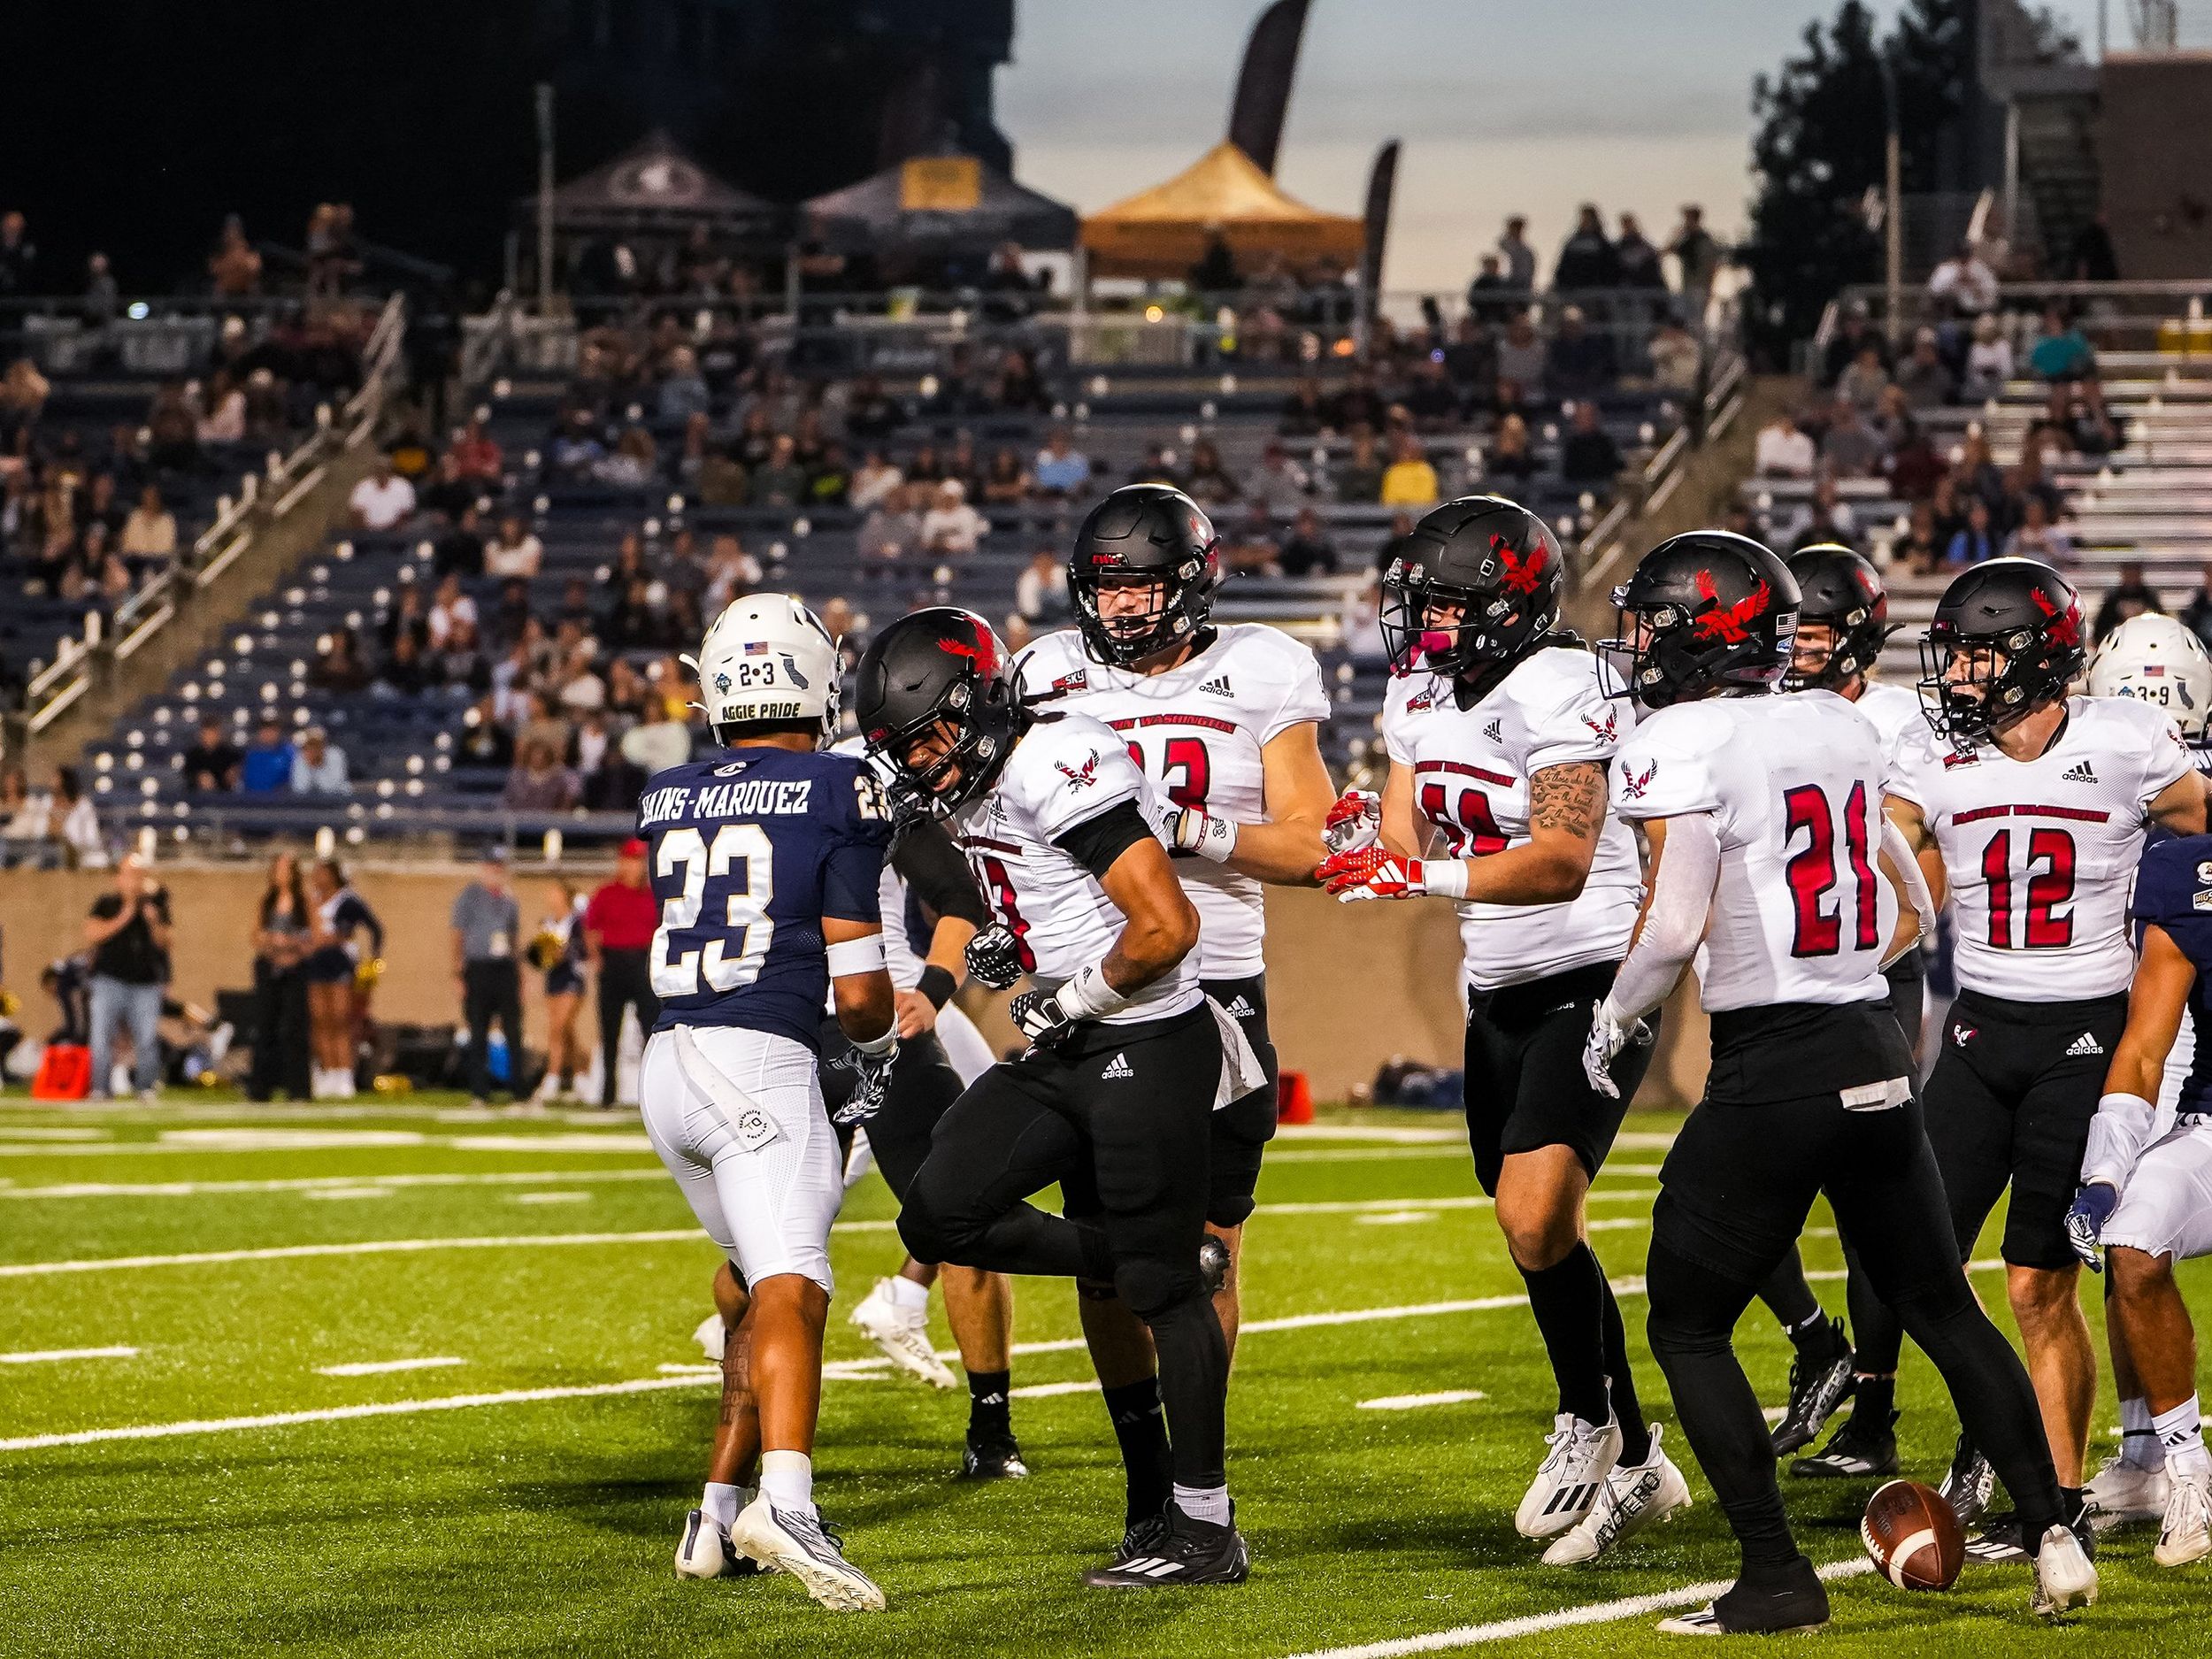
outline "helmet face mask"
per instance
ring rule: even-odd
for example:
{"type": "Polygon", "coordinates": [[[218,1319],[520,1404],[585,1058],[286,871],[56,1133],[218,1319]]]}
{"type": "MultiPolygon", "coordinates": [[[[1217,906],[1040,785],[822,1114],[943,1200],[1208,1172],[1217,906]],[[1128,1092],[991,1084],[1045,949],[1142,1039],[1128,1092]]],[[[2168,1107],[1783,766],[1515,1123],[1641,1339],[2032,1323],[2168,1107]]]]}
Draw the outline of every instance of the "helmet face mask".
{"type": "Polygon", "coordinates": [[[1220,579],[1218,537],[1205,513],[1182,491],[1163,484],[1136,484],[1115,490],[1087,515],[1076,537],[1069,558],[1070,593],[1087,650],[1094,659],[1116,666],[1129,667],[1192,641],[1207,626],[1220,579]]]}
{"type": "Polygon", "coordinates": [[[988,789],[1028,722],[1018,672],[988,624],[969,611],[935,607],[898,619],[872,642],[856,675],[855,708],[869,754],[889,776],[885,792],[895,818],[947,818],[988,789]]]}
{"type": "Polygon", "coordinates": [[[1816,545],[1802,549],[1787,562],[1801,590],[1801,606],[1790,665],[1782,680],[1782,689],[1793,692],[1814,689],[1839,691],[1867,674],[1893,631],[1888,620],[1888,597],[1878,572],[1864,557],[1840,545],[1816,545]]]}
{"type": "Polygon", "coordinates": [[[1630,581],[1613,590],[1619,622],[1618,635],[1597,647],[1624,682],[1620,695],[1654,710],[1719,693],[1741,695],[1775,690],[1791,664],[1800,597],[1796,581],[1782,561],[1759,543],[1727,532],[1700,531],[1669,539],[1645,556],[1630,581]]]}
{"type": "Polygon", "coordinates": [[[1422,518],[1386,572],[1379,626],[1393,672],[1428,672],[1456,679],[1489,679],[1503,672],[1541,642],[1557,624],[1564,583],[1564,557],[1541,518],[1515,503],[1494,496],[1469,496],[1445,503],[1422,518]]]}
{"type": "Polygon", "coordinates": [[[2055,572],[2030,559],[1993,560],[1962,575],[1947,591],[1920,646],[1924,673],[1918,686],[1923,711],[1932,728],[1961,754],[1971,753],[2028,715],[2062,701],[2085,664],[2082,619],[2076,591],[2055,572]]]}

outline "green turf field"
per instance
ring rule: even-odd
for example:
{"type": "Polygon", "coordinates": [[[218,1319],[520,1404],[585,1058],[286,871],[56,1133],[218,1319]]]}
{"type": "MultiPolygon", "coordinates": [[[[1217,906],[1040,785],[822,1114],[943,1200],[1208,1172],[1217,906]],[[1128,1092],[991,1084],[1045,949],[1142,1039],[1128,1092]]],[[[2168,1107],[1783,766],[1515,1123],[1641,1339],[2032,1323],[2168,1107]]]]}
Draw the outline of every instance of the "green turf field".
{"type": "MultiPolygon", "coordinates": [[[[1231,1405],[1231,1476],[1256,1567],[1242,1588],[1106,1595],[1075,1582],[1119,1535],[1118,1464],[1096,1396],[1075,1389],[1016,1399],[1032,1480],[977,1490],[952,1483],[966,1402],[885,1374],[841,1314],[898,1256],[887,1194],[873,1177],[852,1195],[835,1244],[840,1289],[817,1474],[819,1502],[891,1601],[879,1617],[822,1613],[785,1579],[679,1583],[669,1564],[681,1518],[695,1497],[718,1394],[693,1340],[716,1257],[628,1118],[507,1118],[432,1102],[257,1110],[190,1096],[158,1110],[0,1110],[0,1653],[15,1654],[743,1654],[1298,1655],[1449,1631],[1543,1655],[1662,1647],[1647,1604],[1729,1574],[1733,1548],[1686,1450],[1698,1508],[1591,1569],[1546,1569],[1509,1520],[1555,1405],[1540,1346],[1449,1119],[1370,1111],[1277,1142],[1248,1236],[1246,1319],[1231,1405]],[[1450,1390],[1481,1397],[1380,1410],[1362,1402],[1450,1390]],[[442,1362],[346,1376],[326,1367],[442,1362]]],[[[1956,1594],[1911,1597],[1863,1572],[1838,1578],[1825,1652],[1863,1654],[2212,1652],[2203,1573],[2155,1569],[2142,1529],[2106,1536],[2101,1605],[2062,1629],[2031,1618],[2025,1569],[1971,1569],[1956,1594]]],[[[1617,1284],[1635,1288],[1669,1118],[1636,1117],[1596,1194],[1594,1242],[1617,1284]]],[[[1069,1288],[1032,1280],[1018,1289],[1016,1390],[1085,1379],[1069,1288]]],[[[1791,1497],[1802,1542],[1820,1563],[1855,1563],[1863,1485],[1798,1484],[1791,1497]]],[[[1902,1394],[1910,1471],[1935,1479],[1955,1430],[1929,1367],[1910,1355],[1902,1394]]],[[[1782,1399],[1786,1345],[1756,1309],[1740,1344],[1763,1394],[1782,1399]]],[[[1817,1230],[1806,1247],[1832,1309],[1842,1302],[1834,1238],[1817,1230]]],[[[1648,1363],[1640,1378],[1655,1418],[1673,1417],[1648,1363]]],[[[1640,1299],[1629,1298],[1631,1340],[1642,1354],[1640,1299]]],[[[2184,1270],[2200,1307],[2211,1280],[2184,1270]]]]}

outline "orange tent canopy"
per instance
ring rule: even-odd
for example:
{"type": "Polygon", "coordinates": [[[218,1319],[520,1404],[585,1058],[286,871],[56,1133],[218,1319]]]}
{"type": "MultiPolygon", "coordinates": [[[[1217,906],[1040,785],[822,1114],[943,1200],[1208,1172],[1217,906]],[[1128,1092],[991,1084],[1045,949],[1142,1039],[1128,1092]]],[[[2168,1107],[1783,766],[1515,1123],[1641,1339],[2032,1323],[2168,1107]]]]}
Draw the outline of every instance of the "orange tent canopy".
{"type": "Polygon", "coordinates": [[[1279,255],[1294,266],[1325,261],[1348,268],[1361,257],[1364,231],[1361,219],[1318,212],[1285,194],[1240,149],[1225,140],[1177,177],[1091,215],[1083,222],[1081,238],[1096,274],[1164,279],[1182,277],[1202,258],[1211,235],[1219,233],[1239,262],[1248,269],[1267,255],[1279,255]]]}

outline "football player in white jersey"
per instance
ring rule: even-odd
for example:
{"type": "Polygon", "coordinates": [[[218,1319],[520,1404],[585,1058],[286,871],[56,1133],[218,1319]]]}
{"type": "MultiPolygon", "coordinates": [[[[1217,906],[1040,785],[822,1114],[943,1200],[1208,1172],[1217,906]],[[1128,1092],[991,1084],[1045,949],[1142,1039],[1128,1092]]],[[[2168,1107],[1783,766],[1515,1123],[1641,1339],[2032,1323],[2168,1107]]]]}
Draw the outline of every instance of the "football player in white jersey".
{"type": "Polygon", "coordinates": [[[1469,1015],[1464,1047],[1466,1118],[1477,1173],[1524,1279],[1559,1389],[1548,1455],[1518,1508],[1515,1525],[1525,1537],[1555,1540],[1543,1558],[1555,1564],[1591,1560],[1625,1535],[1688,1506],[1688,1489],[1639,1406],[1618,1306],[1586,1234],[1586,1198],[1648,1061],[1647,1047],[1622,1056],[1613,1094],[1592,1089],[1579,1065],[1592,1008],[1610,985],[1633,926],[1641,880],[1633,832],[1607,811],[1607,769],[1632,712],[1605,694],[1597,661],[1578,637],[1559,628],[1565,559],[1541,517],[1498,496],[1471,496],[1443,504],[1419,521],[1386,575],[1382,626],[1394,670],[1381,721],[1390,772],[1379,803],[1380,843],[1337,851],[1320,868],[1323,882],[1343,901],[1441,895],[1458,901],[1469,1015]]]}
{"type": "MultiPolygon", "coordinates": [[[[2067,687],[2085,664],[2079,598],[2063,577],[2036,561],[2007,557],[1971,568],[1946,590],[1922,647],[1929,731],[1908,736],[1893,757],[1889,811],[1916,850],[1935,894],[1952,904],[1959,987],[1927,1088],[1928,1120],[1962,1260],[1967,1257],[1997,1201],[2011,1187],[2001,1255],[2072,1523],[2088,1526],[2078,1491],[2095,1389],[2095,1359],[2077,1291],[2079,1266],[2064,1225],[2108,1065],[2124,1027],[2134,964],[2126,906],[2150,825],[2193,834],[2205,827],[2204,793],[2171,720],[2155,706],[2128,699],[2069,697],[2067,687]]],[[[1988,1470],[1963,1437],[1944,1487],[1962,1521],[1971,1523],[1987,1507],[1988,1470]]],[[[2001,1527],[1971,1548],[1978,1559],[2006,1559],[2018,1540],[2001,1527]]]]}
{"type": "MultiPolygon", "coordinates": [[[[1808,1446],[1847,1394],[1855,1399],[1852,1416],[1819,1453],[1792,1463],[1794,1477],[1863,1478],[1897,1473],[1894,1396],[1903,1332],[1894,1315],[1874,1295],[1850,1246],[1846,1242],[1850,1339],[1841,1320],[1830,1321],[1808,1284],[1794,1247],[1761,1290],[1761,1299],[1782,1323],[1796,1350],[1787,1407],[1771,1438],[1778,1457],[1808,1446]]],[[[1800,550],[1786,562],[1800,588],[1801,607],[1784,691],[1828,690],[1847,701],[1875,726],[1886,757],[1903,732],[1924,727],[1917,696],[1902,687],[1870,681],[1866,676],[1892,634],[1886,590],[1878,570],[1860,554],[1839,544],[1816,544],[1800,550]]],[[[1915,947],[1886,969],[1893,1005],[1910,1052],[1919,1053],[1924,1002],[1923,955],[1915,947]]]]}
{"type": "Polygon", "coordinates": [[[1032,1046],[1020,1059],[995,1066],[945,1112],[903,1199],[899,1230],[917,1259],[1111,1283],[1152,1333],[1171,1444],[1173,1481],[1159,1525],[1133,1538],[1086,1582],[1115,1588],[1241,1582],[1248,1565],[1225,1479],[1228,1357],[1205,1258],[1225,1255],[1204,1231],[1210,1118],[1217,1104],[1257,1082],[1259,1066],[1233,1022],[1217,1020],[1199,984],[1198,918],[1157,836],[1162,806],[1113,730],[1081,714],[1039,712],[1025,705],[1020,679],[987,622],[967,611],[940,607],[904,616],[873,641],[856,672],[855,710],[871,753],[891,767],[895,812],[927,812],[949,822],[998,918],[968,949],[969,972],[995,987],[1031,974],[1036,987],[1015,998],[1011,1016],[1032,1046]],[[1027,1201],[1056,1181],[1069,1195],[1064,1216],[1048,1215],[1027,1201]],[[1224,1025],[1236,1060],[1225,1068],[1224,1025]]]}
{"type": "Polygon", "coordinates": [[[1609,1069],[1695,957],[1713,1047],[1706,1093],[1665,1158],[1647,1263],[1648,1331],[1686,1433],[1742,1547],[1742,1573],[1706,1610],[1663,1621],[1661,1630],[1697,1634],[1804,1629],[1827,1619],[1825,1587],[1791,1536],[1762,1411],[1730,1344],[1734,1325],[1824,1193],[1876,1286],[1933,1361],[2018,1502],[2037,1565],[2036,1608],[2052,1612],[2095,1596],[2095,1569],[2067,1527],[2032,1390],[2020,1361],[1977,1303],[1946,1233],[1946,1203],[1917,1102],[1914,1071],[1880,968],[1925,930],[1932,908],[1910,853],[1880,812],[1885,763],[1874,727],[1832,692],[1769,695],[1789,664],[1799,593],[1787,568],[1763,546],[1725,532],[1696,532],[1660,544],[1617,593],[1626,685],[1647,712],[1616,756],[1619,812],[1642,823],[1653,849],[1649,891],[1632,946],[1594,1018],[1584,1065],[1594,1087],[1617,1087],[1609,1069]]]}
{"type": "MultiPolygon", "coordinates": [[[[2099,645],[2090,660],[2086,683],[2091,695],[2128,697],[2157,706],[2175,720],[2199,775],[2212,774],[2212,747],[2208,747],[2207,713],[2212,712],[2212,660],[2193,632],[2170,615],[2149,611],[2125,620],[2099,645]]],[[[2168,1458],[2124,1330],[2127,1319],[2115,1305],[2119,1272],[2106,1275],[2106,1330],[2122,1429],[2121,1448],[2084,1487],[2093,1509],[2114,1520],[2164,1519],[2169,1505],[2168,1458]]],[[[2100,1185],[2116,1194],[2130,1188],[2132,1135],[2099,1153],[2099,1138],[2113,1093],[2122,1087],[2107,1079],[2108,1104],[2093,1122],[2082,1191],[2069,1218],[2079,1248],[2084,1233],[2095,1234],[2100,1185]]],[[[2195,1024],[2192,1006],[2184,1006],[2167,1054],[2144,1147],[2161,1146],[2175,1125],[2184,1087],[2192,1077],[2195,1056],[2195,1024]]],[[[2139,964],[2131,998],[2131,1026],[2159,1003],[2156,989],[2164,983],[2139,964]]],[[[2145,883],[2164,833],[2152,833],[2132,910],[2139,925],[2147,932],[2145,883]]],[[[2125,1035],[2114,1061],[2116,1077],[2135,1040],[2125,1035]]],[[[2171,1290],[2170,1263],[2158,1294],[2171,1290]]]]}
{"type": "MultiPolygon", "coordinates": [[[[1317,739],[1332,707],[1311,649],[1264,624],[1214,624],[1210,614],[1220,578],[1217,535],[1204,512],[1178,488],[1149,482],[1118,488],[1087,515],[1072,543],[1068,572],[1079,626],[1043,637],[1021,657],[1023,684],[1045,707],[1066,707],[1108,724],[1173,810],[1167,826],[1176,868],[1200,918],[1200,973],[1206,995],[1238,1020],[1268,1075],[1264,1087],[1213,1115],[1208,1230],[1227,1248],[1232,1265],[1216,1304],[1233,1359],[1239,1321],[1240,1246],[1266,1145],[1277,1128],[1276,1052],[1268,1036],[1263,882],[1310,886],[1324,850],[1320,832],[1335,795],[1317,739]]],[[[1161,1515],[1170,1477],[1153,1354],[1142,1325],[1106,1286],[1082,1286],[1081,1321],[1125,1463],[1128,1519],[1135,1525],[1161,1515]]]]}

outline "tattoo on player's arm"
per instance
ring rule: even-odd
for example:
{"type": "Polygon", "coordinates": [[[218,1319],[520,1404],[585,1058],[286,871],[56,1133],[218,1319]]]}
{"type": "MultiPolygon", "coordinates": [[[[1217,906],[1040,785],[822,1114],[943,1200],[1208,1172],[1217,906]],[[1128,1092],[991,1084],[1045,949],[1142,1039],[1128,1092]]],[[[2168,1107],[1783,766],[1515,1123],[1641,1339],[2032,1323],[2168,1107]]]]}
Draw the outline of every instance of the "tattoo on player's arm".
{"type": "Polygon", "coordinates": [[[1563,832],[1578,840],[1591,839],[1601,826],[1606,810],[1606,775],[1603,767],[1592,763],[1577,763],[1544,768],[1534,774],[1531,783],[1531,822],[1532,830],[1563,832]]]}

